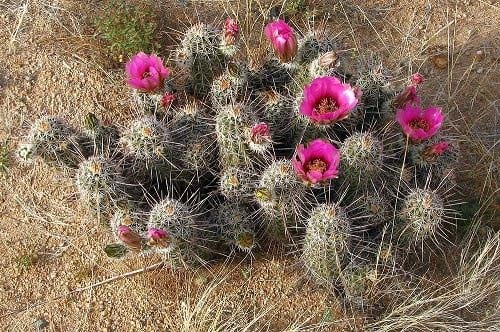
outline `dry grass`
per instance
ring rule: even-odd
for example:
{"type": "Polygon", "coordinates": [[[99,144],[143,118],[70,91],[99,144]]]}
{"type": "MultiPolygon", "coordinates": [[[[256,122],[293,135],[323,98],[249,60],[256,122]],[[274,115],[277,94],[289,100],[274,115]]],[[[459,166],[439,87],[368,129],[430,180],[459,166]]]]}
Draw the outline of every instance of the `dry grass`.
{"type": "MultiPolygon", "coordinates": [[[[256,257],[255,262],[243,261],[193,272],[153,271],[98,286],[100,281],[157,263],[156,258],[112,261],[105,257],[101,247],[111,239],[106,231],[77,204],[70,179],[41,164],[34,167],[10,166],[8,176],[0,180],[0,234],[2,275],[0,279],[0,327],[5,331],[30,331],[35,318],[43,318],[49,322],[48,331],[151,331],[161,329],[187,331],[306,331],[310,330],[339,331],[367,329],[375,331],[430,331],[440,329],[447,331],[493,331],[499,324],[499,220],[486,218],[485,210],[498,208],[498,65],[500,46],[498,32],[499,6],[492,1],[419,0],[415,1],[343,1],[335,2],[315,0],[308,2],[317,12],[295,13],[290,18],[300,32],[310,26],[327,26],[337,38],[346,56],[375,52],[392,71],[394,84],[402,83],[412,72],[421,71],[427,78],[424,103],[443,105],[451,125],[450,133],[461,141],[463,171],[460,182],[465,200],[477,201],[479,206],[468,240],[457,244],[462,253],[460,262],[444,262],[450,274],[442,284],[432,280],[433,272],[415,277],[413,284],[404,289],[406,297],[397,298],[378,321],[345,313],[338,300],[310,283],[290,257],[256,257]],[[485,221],[497,230],[479,243],[475,240],[485,221]],[[438,68],[435,61],[446,59],[445,69],[438,68]],[[28,263],[18,264],[24,257],[37,257],[28,263]]],[[[120,67],[114,70],[104,45],[94,35],[90,24],[95,2],[64,0],[0,0],[0,45],[0,137],[1,142],[7,139],[14,147],[26,124],[43,114],[57,114],[80,126],[87,111],[124,123],[133,115],[120,67]]],[[[257,58],[266,52],[260,45],[262,26],[271,7],[282,2],[247,1],[192,1],[186,11],[177,0],[154,5],[165,12],[161,39],[169,51],[184,28],[197,20],[215,22],[228,13],[242,22],[246,52],[257,58]]]]}

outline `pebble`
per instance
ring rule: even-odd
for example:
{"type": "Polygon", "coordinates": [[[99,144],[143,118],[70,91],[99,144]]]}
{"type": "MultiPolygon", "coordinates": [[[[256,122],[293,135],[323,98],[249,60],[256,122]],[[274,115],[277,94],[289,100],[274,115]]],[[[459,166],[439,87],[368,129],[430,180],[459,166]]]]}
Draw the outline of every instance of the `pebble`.
{"type": "Polygon", "coordinates": [[[33,327],[34,327],[36,331],[40,331],[44,330],[48,327],[49,323],[45,320],[41,318],[39,318],[33,322],[33,327]]]}
{"type": "Polygon", "coordinates": [[[443,69],[447,68],[448,64],[448,58],[447,56],[443,54],[438,54],[440,55],[434,55],[431,59],[435,67],[439,69],[443,69]]]}

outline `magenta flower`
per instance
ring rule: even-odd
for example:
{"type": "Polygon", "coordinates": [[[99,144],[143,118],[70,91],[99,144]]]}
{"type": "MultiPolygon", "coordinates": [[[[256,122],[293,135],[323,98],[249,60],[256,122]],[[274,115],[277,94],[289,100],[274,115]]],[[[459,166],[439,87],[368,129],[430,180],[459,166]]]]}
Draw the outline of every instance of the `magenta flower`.
{"type": "Polygon", "coordinates": [[[337,78],[326,76],[314,79],[304,90],[304,96],[300,108],[300,113],[306,116],[314,122],[327,124],[339,121],[347,118],[358,102],[358,97],[361,92],[359,89],[354,89],[348,84],[342,84],[337,78]]]}
{"type": "Polygon", "coordinates": [[[161,58],[155,55],[148,55],[142,52],[140,52],[131,58],[131,60],[126,64],[127,82],[132,88],[145,92],[151,92],[161,88],[164,80],[168,76],[169,72],[168,68],[164,67],[163,63],[161,58]]]}
{"type": "Polygon", "coordinates": [[[411,77],[411,81],[413,85],[419,85],[423,83],[424,81],[424,76],[419,73],[414,73],[411,77]]]}
{"type": "Polygon", "coordinates": [[[119,225],[117,229],[117,235],[120,240],[128,247],[135,250],[140,250],[142,247],[142,238],[135,232],[129,227],[124,225],[119,225]]]}
{"type": "Polygon", "coordinates": [[[422,154],[425,159],[433,160],[437,158],[447,151],[450,147],[450,143],[445,141],[441,141],[425,148],[422,154]]]}
{"type": "Polygon", "coordinates": [[[445,141],[442,141],[431,146],[430,149],[431,152],[436,155],[441,155],[449,149],[449,143],[445,141]]]}
{"type": "Polygon", "coordinates": [[[418,73],[416,73],[411,76],[411,84],[405,88],[405,90],[395,97],[393,104],[394,108],[402,108],[406,105],[409,104],[413,106],[420,106],[420,98],[417,93],[417,87],[424,82],[424,76],[418,73]]]}
{"type": "Polygon", "coordinates": [[[239,26],[235,20],[231,18],[227,18],[224,23],[223,32],[224,36],[224,40],[226,44],[230,45],[234,44],[238,36],[240,27],[239,26]]]}
{"type": "Polygon", "coordinates": [[[169,247],[170,243],[170,238],[169,234],[165,231],[161,229],[154,228],[150,228],[148,231],[147,235],[149,240],[149,243],[156,246],[165,248],[169,247]]]}
{"type": "Polygon", "coordinates": [[[420,98],[417,93],[416,85],[410,85],[405,88],[405,90],[395,97],[393,104],[394,108],[402,108],[406,106],[407,105],[416,106],[416,107],[420,106],[420,98]]]}
{"type": "Polygon", "coordinates": [[[264,33],[266,37],[271,43],[280,60],[285,63],[291,61],[295,56],[297,52],[297,40],[292,29],[285,21],[281,20],[277,20],[267,24],[264,29],[264,33]]]}
{"type": "Polygon", "coordinates": [[[174,94],[169,92],[168,92],[164,94],[160,102],[161,106],[167,108],[171,106],[175,100],[176,99],[174,94]]]}
{"type": "Polygon", "coordinates": [[[401,126],[403,131],[412,141],[417,142],[427,139],[435,135],[441,127],[444,119],[441,108],[433,107],[423,110],[420,108],[408,104],[403,108],[398,110],[396,116],[396,120],[401,126]]]}
{"type": "Polygon", "coordinates": [[[270,139],[270,131],[269,126],[266,122],[262,122],[253,126],[251,130],[251,141],[257,144],[260,144],[270,139]]]}
{"type": "Polygon", "coordinates": [[[295,154],[292,159],[293,166],[298,176],[307,183],[313,184],[333,178],[337,177],[339,172],[338,169],[340,161],[340,153],[336,147],[325,140],[321,139],[316,139],[308,144],[306,148],[302,144],[297,147],[295,154]]]}

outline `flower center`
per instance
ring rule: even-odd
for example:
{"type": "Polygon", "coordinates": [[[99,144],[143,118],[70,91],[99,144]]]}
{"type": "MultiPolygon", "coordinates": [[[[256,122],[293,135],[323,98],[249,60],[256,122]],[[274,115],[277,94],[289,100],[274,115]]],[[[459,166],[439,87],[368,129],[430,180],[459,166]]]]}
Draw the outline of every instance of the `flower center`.
{"type": "Polygon", "coordinates": [[[148,71],[147,71],[143,73],[142,76],[143,79],[147,78],[151,76],[151,73],[148,71]]]}
{"type": "Polygon", "coordinates": [[[428,131],[429,127],[429,126],[428,122],[424,119],[420,118],[412,120],[409,122],[409,126],[413,129],[423,129],[424,131],[428,131]]]}
{"type": "Polygon", "coordinates": [[[310,171],[311,170],[318,171],[322,173],[327,169],[327,163],[322,160],[318,158],[316,159],[311,160],[305,165],[305,169],[306,173],[310,171]]]}
{"type": "Polygon", "coordinates": [[[338,108],[338,103],[333,99],[329,97],[323,99],[315,106],[314,111],[318,114],[323,114],[335,112],[338,108]]]}

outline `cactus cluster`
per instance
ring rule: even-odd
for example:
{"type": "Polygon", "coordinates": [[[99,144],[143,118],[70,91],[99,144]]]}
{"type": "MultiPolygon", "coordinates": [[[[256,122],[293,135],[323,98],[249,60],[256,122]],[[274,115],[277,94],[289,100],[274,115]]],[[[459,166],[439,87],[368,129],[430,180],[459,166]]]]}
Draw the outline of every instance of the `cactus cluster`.
{"type": "MultiPolygon", "coordinates": [[[[353,256],[369,260],[373,248],[390,238],[389,246],[408,250],[404,243],[421,244],[436,240],[450,213],[447,198],[440,191],[445,173],[453,168],[456,157],[453,141],[435,136],[444,122],[441,108],[421,108],[418,88],[423,78],[414,75],[409,84],[398,92],[388,84],[388,75],[378,62],[359,58],[362,64],[346,65],[349,58],[339,54],[334,40],[311,31],[300,37],[282,20],[271,22],[264,29],[276,55],[247,64],[237,57],[239,25],[228,18],[221,28],[200,23],[187,30],[175,52],[177,66],[165,67],[161,58],[140,52],[129,61],[125,69],[138,116],[124,126],[101,122],[93,115],[87,116],[85,129],[81,132],[57,118],[45,117],[35,122],[20,145],[17,156],[24,161],[38,157],[62,169],[73,169],[76,187],[82,198],[92,209],[105,215],[115,242],[105,250],[111,256],[157,253],[173,266],[189,266],[227,254],[248,253],[275,241],[284,243],[300,254],[302,263],[315,279],[329,285],[349,287],[369,264],[353,264],[353,256]]],[[[353,288],[353,294],[363,294],[353,288]]]]}

